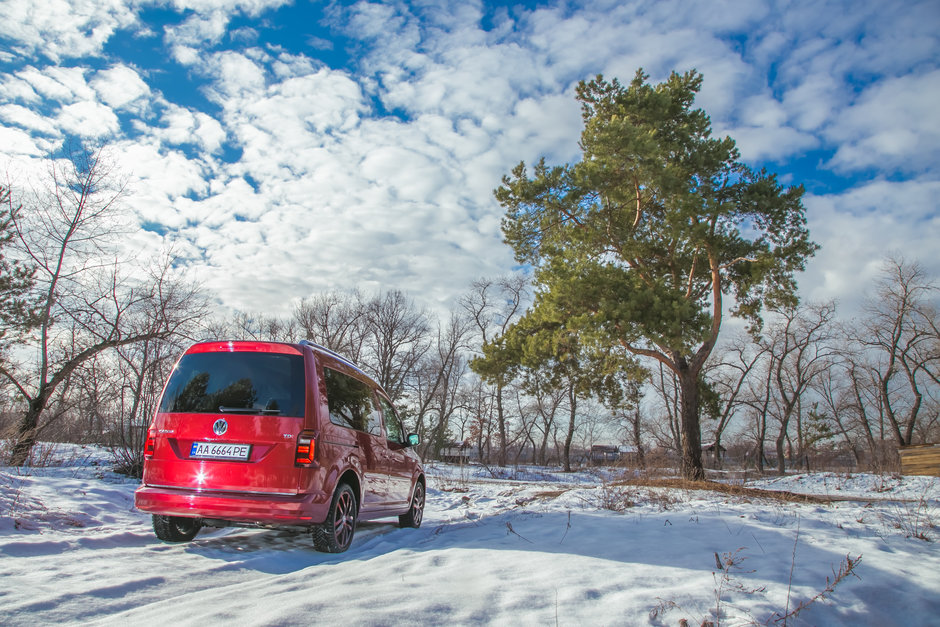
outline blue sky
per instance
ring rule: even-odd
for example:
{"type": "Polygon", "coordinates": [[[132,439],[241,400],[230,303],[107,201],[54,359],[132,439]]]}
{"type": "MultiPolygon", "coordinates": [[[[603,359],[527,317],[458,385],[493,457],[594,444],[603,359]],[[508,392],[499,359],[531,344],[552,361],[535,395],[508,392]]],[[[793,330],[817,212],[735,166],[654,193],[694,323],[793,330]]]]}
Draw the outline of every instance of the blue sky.
{"type": "Polygon", "coordinates": [[[655,80],[696,67],[706,78],[697,103],[711,115],[715,132],[736,138],[744,161],[807,187],[805,203],[813,238],[823,246],[799,283],[806,300],[837,298],[852,309],[883,255],[898,251],[940,275],[936,252],[940,236],[940,3],[926,2],[636,2],[324,2],[265,0],[0,0],[0,166],[13,183],[24,188],[41,175],[43,159],[71,136],[107,143],[134,191],[125,203],[136,229],[123,243],[139,257],[170,247],[225,307],[283,315],[300,298],[328,288],[402,289],[432,308],[445,308],[478,277],[502,274],[513,268],[511,251],[501,243],[500,208],[491,196],[501,177],[521,160],[574,161],[581,121],[573,87],[598,73],[628,81],[641,65],[655,80]]]}

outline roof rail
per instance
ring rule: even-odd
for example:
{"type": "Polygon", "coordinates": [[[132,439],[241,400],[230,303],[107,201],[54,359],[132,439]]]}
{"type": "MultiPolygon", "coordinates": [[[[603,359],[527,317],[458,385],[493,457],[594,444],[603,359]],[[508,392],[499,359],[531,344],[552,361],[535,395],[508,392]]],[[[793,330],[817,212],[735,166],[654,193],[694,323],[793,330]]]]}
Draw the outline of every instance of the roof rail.
{"type": "Polygon", "coordinates": [[[331,355],[351,366],[358,370],[360,369],[349,359],[343,355],[333,350],[314,342],[305,339],[299,341],[299,345],[309,346],[331,355]]]}

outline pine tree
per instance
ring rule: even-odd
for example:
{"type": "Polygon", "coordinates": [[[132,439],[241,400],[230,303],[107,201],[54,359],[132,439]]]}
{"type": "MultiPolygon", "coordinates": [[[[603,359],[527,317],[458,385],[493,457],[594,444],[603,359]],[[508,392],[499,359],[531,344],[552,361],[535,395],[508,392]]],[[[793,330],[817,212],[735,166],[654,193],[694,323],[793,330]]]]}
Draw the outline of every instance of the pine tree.
{"type": "Polygon", "coordinates": [[[519,262],[534,267],[537,295],[534,307],[548,307],[559,313],[590,342],[620,345],[635,355],[656,359],[677,374],[681,389],[682,475],[690,479],[702,479],[699,379],[703,367],[719,336],[726,294],[734,297],[733,313],[760,327],[762,307],[796,303],[795,275],[818,247],[810,241],[801,200],[803,187],[782,187],[772,173],[752,170],[740,162],[734,140],[712,138],[709,116],[691,106],[703,80],[696,71],[671,75],[666,82],[653,86],[641,69],[628,87],[599,77],[580,84],[576,94],[582,106],[584,129],[581,136],[582,160],[572,164],[549,167],[542,158],[530,179],[524,162],[519,164],[494,193],[506,211],[502,229],[519,262]]]}

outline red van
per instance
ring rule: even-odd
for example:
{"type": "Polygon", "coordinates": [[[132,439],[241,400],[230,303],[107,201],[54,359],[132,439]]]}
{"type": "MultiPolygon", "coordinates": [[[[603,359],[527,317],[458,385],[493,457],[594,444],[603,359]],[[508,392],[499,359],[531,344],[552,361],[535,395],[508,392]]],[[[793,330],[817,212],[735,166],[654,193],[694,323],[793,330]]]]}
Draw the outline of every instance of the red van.
{"type": "Polygon", "coordinates": [[[315,548],[327,552],[343,552],[350,546],[358,520],[397,516],[402,527],[420,527],[427,485],[420,459],[413,448],[419,442],[416,433],[407,436],[388,396],[379,385],[349,361],[326,348],[304,341],[297,344],[238,341],[215,341],[195,344],[184,353],[171,373],[146,439],[143,484],[135,493],[136,508],[153,514],[153,527],[158,539],[169,542],[190,541],[203,526],[299,526],[311,530],[315,548]]]}

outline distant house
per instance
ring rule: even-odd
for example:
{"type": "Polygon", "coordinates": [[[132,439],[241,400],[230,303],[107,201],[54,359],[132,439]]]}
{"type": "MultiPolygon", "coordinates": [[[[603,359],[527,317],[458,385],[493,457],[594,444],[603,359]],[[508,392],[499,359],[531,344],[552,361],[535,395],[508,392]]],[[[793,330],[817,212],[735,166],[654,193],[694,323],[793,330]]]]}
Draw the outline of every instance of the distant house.
{"type": "Polygon", "coordinates": [[[466,463],[470,461],[472,450],[470,442],[466,441],[461,442],[451,442],[445,447],[441,451],[440,457],[441,461],[452,463],[466,463]]]}
{"type": "Polygon", "coordinates": [[[598,444],[596,445],[592,445],[590,453],[590,460],[592,463],[599,464],[619,461],[620,457],[619,447],[612,445],[604,445],[598,444]]]}
{"type": "Polygon", "coordinates": [[[624,462],[627,463],[634,463],[637,459],[637,451],[636,447],[624,445],[592,445],[590,453],[590,461],[594,464],[604,464],[624,462]]]}
{"type": "Polygon", "coordinates": [[[720,454],[723,455],[728,451],[724,446],[714,443],[710,443],[703,446],[703,451],[709,454],[714,455],[716,451],[716,445],[720,454]]]}
{"type": "Polygon", "coordinates": [[[714,463],[719,457],[723,460],[726,456],[727,450],[724,446],[714,443],[710,443],[703,446],[702,450],[705,456],[705,461],[714,463]]]}

